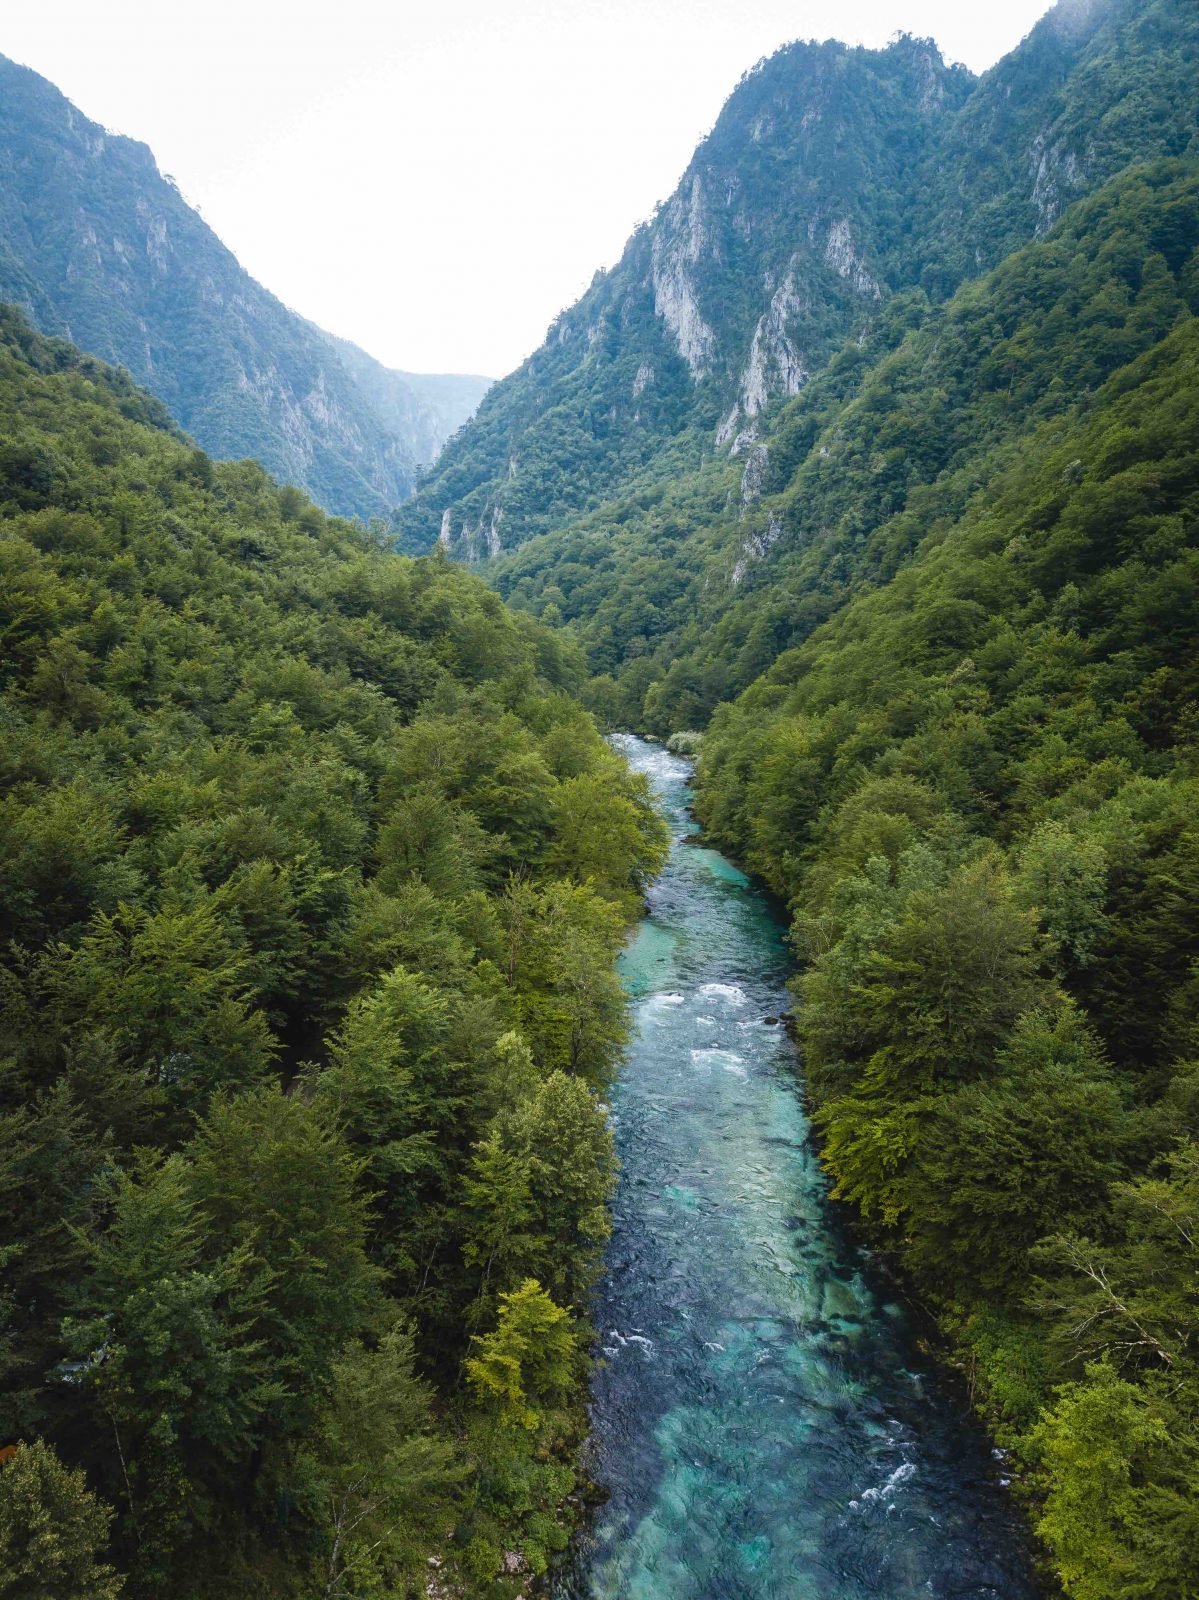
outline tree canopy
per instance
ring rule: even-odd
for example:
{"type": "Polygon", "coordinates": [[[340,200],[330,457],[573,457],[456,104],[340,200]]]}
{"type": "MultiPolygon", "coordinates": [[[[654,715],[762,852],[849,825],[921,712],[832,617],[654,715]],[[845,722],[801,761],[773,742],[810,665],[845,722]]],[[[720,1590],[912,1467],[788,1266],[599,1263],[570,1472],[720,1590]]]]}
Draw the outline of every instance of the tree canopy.
{"type": "Polygon", "coordinates": [[[583,670],[575,649],[442,559],[403,559],[248,464],[214,464],[124,377],[0,312],[0,924],[0,1181],[6,1286],[0,1305],[0,1442],[19,1442],[0,1474],[0,1563],[13,1595],[393,1595],[409,1592],[430,1553],[501,1593],[504,1551],[538,1566],[558,1544],[584,1363],[585,1300],[605,1235],[614,1160],[600,1095],[621,1055],[627,1015],[612,963],[665,846],[647,789],[610,751],[573,695],[583,670]],[[530,1341],[523,1387],[537,1411],[514,1416],[492,1389],[463,1386],[470,1365],[516,1337],[530,1341]]]}

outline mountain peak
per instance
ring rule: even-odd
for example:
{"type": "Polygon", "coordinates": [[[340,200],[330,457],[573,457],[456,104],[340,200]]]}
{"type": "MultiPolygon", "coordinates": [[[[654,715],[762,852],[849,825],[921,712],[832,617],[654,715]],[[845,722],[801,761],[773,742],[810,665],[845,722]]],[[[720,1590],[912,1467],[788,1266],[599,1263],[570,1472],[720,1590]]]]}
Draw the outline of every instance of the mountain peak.
{"type": "Polygon", "coordinates": [[[632,236],[619,263],[556,320],[545,345],[500,385],[397,520],[406,548],[425,549],[435,541],[472,560],[507,549],[595,507],[663,450],[689,465],[714,448],[744,453],[756,446],[763,414],[796,394],[847,342],[866,340],[891,294],[916,287],[936,301],[1052,226],[1065,207],[1132,161],[1181,155],[1196,147],[1196,88],[1189,55],[1199,32],[1199,9],[1187,0],[1061,0],[1014,52],[981,77],[946,61],[934,40],[903,33],[879,50],[828,40],[790,43],[745,73],[696,150],[676,190],[632,236]],[[547,472],[550,459],[569,462],[568,471],[547,472]]]}

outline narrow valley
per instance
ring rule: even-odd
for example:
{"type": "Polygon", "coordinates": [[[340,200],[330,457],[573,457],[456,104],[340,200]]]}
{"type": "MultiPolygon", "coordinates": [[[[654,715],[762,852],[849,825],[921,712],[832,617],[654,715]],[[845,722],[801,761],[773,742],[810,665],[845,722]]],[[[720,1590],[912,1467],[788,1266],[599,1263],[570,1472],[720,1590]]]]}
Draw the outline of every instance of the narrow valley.
{"type": "Polygon", "coordinates": [[[720,854],[698,843],[689,809],[690,763],[641,738],[616,739],[634,770],[648,774],[672,825],[672,854],[620,964],[635,1007],[635,1037],[612,1099],[620,1171],[608,1268],[595,1311],[601,1357],[593,1384],[593,1472],[609,1491],[555,1591],[561,1600],[913,1600],[930,1596],[977,1600],[1031,1600],[1038,1592],[1002,1469],[964,1404],[915,1348],[914,1329],[838,1222],[801,1103],[799,1064],[780,1015],[791,1001],[784,984],[793,962],[768,899],[720,854]]]}

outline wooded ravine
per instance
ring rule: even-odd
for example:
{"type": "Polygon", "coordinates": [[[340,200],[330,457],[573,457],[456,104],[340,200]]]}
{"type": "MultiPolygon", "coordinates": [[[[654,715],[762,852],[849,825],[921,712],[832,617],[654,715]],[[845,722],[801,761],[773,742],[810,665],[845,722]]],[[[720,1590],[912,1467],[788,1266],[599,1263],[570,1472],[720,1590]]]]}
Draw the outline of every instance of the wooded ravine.
{"type": "Polygon", "coordinates": [[[397,375],[296,318],[250,280],[129,140],[102,149],[44,79],[0,64],[0,373],[0,1600],[612,1596],[696,1600],[1062,1594],[1072,1600],[1195,1600],[1199,1575],[1199,10],[1192,0],[1060,0],[1019,47],[978,79],[923,40],[789,45],[742,78],[674,192],[519,369],[477,398],[483,382],[397,375]],[[232,321],[184,263],[188,239],[254,310],[232,321]],[[172,248],[119,266],[150,206],[172,248]]]}

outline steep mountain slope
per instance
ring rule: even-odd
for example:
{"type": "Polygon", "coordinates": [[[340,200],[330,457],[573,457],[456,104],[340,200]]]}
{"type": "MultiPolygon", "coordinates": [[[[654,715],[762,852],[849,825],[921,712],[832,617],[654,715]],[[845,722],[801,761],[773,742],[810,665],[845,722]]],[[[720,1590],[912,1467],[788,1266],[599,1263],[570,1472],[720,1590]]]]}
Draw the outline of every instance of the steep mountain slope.
{"type": "Polygon", "coordinates": [[[659,730],[702,725],[718,701],[730,697],[860,590],[889,581],[930,526],[958,514],[967,497],[1002,471],[1027,431],[1044,417],[1070,415],[1114,369],[1161,337],[1195,304],[1191,251],[1199,235],[1199,190],[1193,162],[1139,167],[1073,208],[1045,241],[1030,245],[939,307],[914,290],[893,297],[867,340],[844,351],[777,415],[746,464],[715,458],[700,473],[648,475],[613,504],[557,533],[536,538],[493,571],[500,590],[522,606],[573,623],[597,671],[614,679],[593,691],[610,716],[659,730]]]}
{"type": "Polygon", "coordinates": [[[119,362],[165,402],[174,417],[214,456],[227,458],[256,457],[268,470],[307,489],[331,511],[360,515],[384,514],[410,492],[419,465],[427,462],[463,418],[460,403],[475,400],[486,386],[481,380],[437,379],[455,399],[431,401],[406,378],[346,349],[290,311],[250,277],[159,170],[148,147],[93,124],[38,74],[0,57],[0,300],[20,304],[44,332],[62,334],[106,360],[119,362]]]}
{"type": "Polygon", "coordinates": [[[1189,0],[1062,0],[1018,49],[980,80],[943,64],[932,43],[905,38],[877,53],[831,44],[789,46],[739,84],[669,202],[632,238],[620,263],[559,319],[541,350],[490,393],[483,407],[396,521],[405,548],[427,548],[434,538],[465,559],[488,558],[597,510],[648,473],[675,479],[713,456],[741,458],[752,496],[764,463],[753,455],[772,408],[796,393],[850,339],[870,337],[891,294],[920,285],[934,302],[1054,223],[1064,207],[1133,161],[1194,152],[1199,103],[1194,60],[1199,44],[1199,14],[1189,0]]]}
{"type": "Polygon", "coordinates": [[[417,374],[388,368],[350,341],[318,332],[331,343],[342,363],[382,424],[405,443],[417,464],[426,467],[433,463],[448,439],[469,420],[494,380],[476,375],[454,374],[417,374]]]}
{"type": "Polygon", "coordinates": [[[794,393],[848,336],[868,324],[882,297],[903,227],[905,174],[914,173],[934,128],[969,92],[969,74],[946,66],[928,42],[904,39],[882,53],[830,44],[789,46],[748,77],[731,98],[669,201],[632,237],[620,263],[558,320],[538,353],[490,392],[476,418],[397,522],[402,545],[425,549],[438,536],[446,548],[471,560],[513,546],[593,503],[648,463],[665,442],[689,432],[690,458],[729,441],[775,397],[794,393]]]}
{"type": "Polygon", "coordinates": [[[626,1035],[626,1002],[612,963],[665,845],[649,797],[570,694],[580,666],[565,644],[450,562],[401,558],[247,462],[213,463],[125,373],[39,335],[7,308],[0,316],[0,1206],[4,1277],[0,1301],[0,1593],[91,1600],[132,1600],[424,1593],[434,1549],[455,1593],[494,1594],[507,1550],[538,1571],[567,1538],[557,1508],[574,1484],[569,1457],[586,1360],[578,1313],[599,1260],[614,1169],[603,1092],[626,1035]]]}
{"type": "MultiPolygon", "coordinates": [[[[827,1169],[912,1272],[921,1294],[948,1328],[1033,1503],[1057,1573],[1072,1600],[1182,1600],[1199,1586],[1199,859],[1196,712],[1199,697],[1199,316],[1183,314],[1163,339],[1101,381],[1070,413],[1038,412],[994,473],[959,478],[954,499],[916,519],[916,554],[895,576],[857,594],[711,722],[700,753],[699,813],[714,833],[795,908],[797,1024],[827,1169]]],[[[1199,213],[1191,186],[1190,311],[1199,310],[1199,213]]],[[[1091,324],[1079,349],[1103,338],[1091,324]]],[[[1048,344],[1046,371],[1064,354],[1048,344]]]]}
{"type": "Polygon", "coordinates": [[[1047,232],[1069,204],[1132,163],[1162,157],[1199,157],[1199,107],[1196,84],[1199,55],[1199,16],[1187,0],[1059,0],[1020,46],[983,75],[928,164],[924,177],[927,198],[913,218],[912,243],[903,265],[904,281],[920,282],[934,298],[952,291],[963,279],[993,265],[1030,237],[1047,232]]]}

